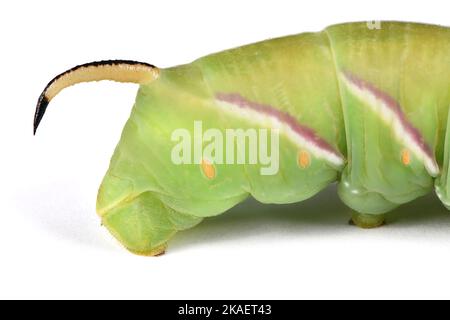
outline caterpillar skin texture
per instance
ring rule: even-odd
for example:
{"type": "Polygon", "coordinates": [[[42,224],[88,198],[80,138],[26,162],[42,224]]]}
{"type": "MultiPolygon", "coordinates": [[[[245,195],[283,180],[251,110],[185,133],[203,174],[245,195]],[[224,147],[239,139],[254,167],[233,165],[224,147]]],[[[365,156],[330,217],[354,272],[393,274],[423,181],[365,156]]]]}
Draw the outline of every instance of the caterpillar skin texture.
{"type": "Polygon", "coordinates": [[[337,182],[339,197],[352,210],[355,224],[366,228],[382,225],[385,214],[398,206],[430,192],[434,188],[443,204],[450,209],[449,169],[450,149],[449,111],[450,103],[450,28],[409,23],[383,22],[380,29],[370,29],[366,23],[352,23],[332,26],[319,33],[305,33],[261,42],[203,57],[189,64],[163,69],[147,64],[129,61],[103,61],[79,66],[53,79],[40,97],[35,116],[35,131],[50,100],[65,87],[84,81],[113,80],[140,84],[135,104],[98,193],[97,210],[104,226],[130,251],[144,255],[158,255],[164,252],[168,242],[176,232],[193,227],[204,218],[221,214],[250,196],[264,203],[292,203],[310,198],[331,183],[337,182]],[[175,129],[184,128],[194,136],[194,121],[202,121],[203,130],[216,128],[223,132],[227,128],[279,129],[279,171],[274,175],[261,175],[261,164],[241,164],[211,163],[204,159],[198,164],[174,164],[171,160],[171,153],[175,143],[170,138],[175,129]]]}

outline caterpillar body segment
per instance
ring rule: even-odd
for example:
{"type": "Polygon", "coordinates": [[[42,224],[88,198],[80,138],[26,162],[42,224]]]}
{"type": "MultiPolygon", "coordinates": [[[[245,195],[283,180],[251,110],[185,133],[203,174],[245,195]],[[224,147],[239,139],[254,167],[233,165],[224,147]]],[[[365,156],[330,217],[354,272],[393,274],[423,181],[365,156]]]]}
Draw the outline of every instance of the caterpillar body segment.
{"type": "MultiPolygon", "coordinates": [[[[448,113],[448,117],[446,125],[445,135],[444,138],[444,142],[441,174],[435,179],[435,187],[436,193],[438,197],[445,207],[450,210],[450,181],[449,176],[450,154],[450,113],[448,113]]],[[[449,107],[450,110],[450,104],[449,107]]]]}
{"type": "Polygon", "coordinates": [[[106,227],[131,252],[146,255],[156,255],[162,253],[171,237],[178,231],[193,227],[206,217],[221,214],[250,196],[264,203],[291,203],[308,199],[333,182],[338,182],[338,195],[353,211],[353,222],[362,227],[373,227],[381,225],[387,212],[432,190],[434,186],[439,197],[446,206],[450,206],[448,174],[450,146],[448,126],[450,99],[450,32],[448,28],[418,24],[385,22],[380,29],[371,29],[365,22],[332,26],[319,33],[308,33],[270,40],[206,56],[189,64],[161,70],[147,64],[122,61],[120,69],[110,63],[108,71],[98,72],[99,65],[91,64],[77,76],[56,78],[44,92],[38,104],[35,121],[36,128],[50,99],[65,86],[84,80],[115,80],[139,83],[140,87],[132,113],[126,124],[98,194],[97,211],[106,227]]]}
{"type": "Polygon", "coordinates": [[[381,30],[371,30],[362,24],[350,24],[332,27],[327,30],[335,56],[336,68],[341,72],[338,78],[343,106],[349,164],[342,174],[338,190],[340,196],[346,204],[359,212],[370,213],[384,213],[403,203],[408,202],[431,191],[433,187],[433,178],[440,174],[439,161],[442,165],[443,148],[449,101],[450,65],[450,36],[449,29],[424,25],[392,23],[382,25],[381,30]]]}

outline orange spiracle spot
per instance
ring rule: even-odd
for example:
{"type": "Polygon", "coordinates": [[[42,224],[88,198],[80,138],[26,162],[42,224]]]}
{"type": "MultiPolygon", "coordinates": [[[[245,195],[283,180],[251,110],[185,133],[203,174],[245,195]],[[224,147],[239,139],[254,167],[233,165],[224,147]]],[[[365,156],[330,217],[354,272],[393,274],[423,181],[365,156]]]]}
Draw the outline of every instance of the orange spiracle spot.
{"type": "Polygon", "coordinates": [[[299,166],[303,169],[308,168],[311,162],[310,158],[310,154],[306,151],[302,150],[298,153],[298,157],[297,161],[299,166]]]}
{"type": "Polygon", "coordinates": [[[203,173],[206,178],[211,179],[215,178],[216,174],[216,170],[213,164],[211,164],[208,160],[204,159],[203,159],[201,163],[201,169],[203,173]]]}
{"type": "Polygon", "coordinates": [[[404,149],[403,149],[401,153],[401,160],[404,165],[409,165],[411,161],[411,159],[410,152],[408,150],[404,149]]]}

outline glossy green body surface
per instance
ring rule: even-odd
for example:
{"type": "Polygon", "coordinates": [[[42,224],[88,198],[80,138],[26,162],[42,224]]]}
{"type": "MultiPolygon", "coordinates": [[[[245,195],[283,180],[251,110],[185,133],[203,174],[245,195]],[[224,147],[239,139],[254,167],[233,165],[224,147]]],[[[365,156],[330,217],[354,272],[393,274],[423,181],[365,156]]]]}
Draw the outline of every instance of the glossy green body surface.
{"type": "MultiPolygon", "coordinates": [[[[289,203],[301,201],[313,196],[329,184],[337,181],[340,198],[350,207],[362,214],[379,215],[431,191],[435,182],[443,203],[450,203],[448,184],[448,165],[450,149],[447,126],[450,103],[450,29],[441,27],[401,23],[382,23],[380,29],[371,29],[364,23],[333,26],[322,32],[301,34],[267,41],[207,56],[190,64],[161,70],[159,78],[150,84],[141,86],[131,115],[125,127],[99,192],[97,208],[105,226],[131,251],[142,254],[157,254],[176,232],[194,226],[204,218],[220,214],[251,196],[264,203],[289,203]],[[270,175],[261,173],[271,165],[264,163],[238,163],[226,160],[227,129],[240,129],[247,133],[246,140],[271,146],[270,153],[277,151],[279,161],[270,175]],[[182,154],[186,163],[173,163],[174,148],[180,141],[188,143],[176,134],[180,129],[190,137],[190,155],[182,154]],[[205,155],[208,147],[225,154],[221,159],[205,155]],[[277,137],[270,135],[272,129],[277,129],[277,137]]],[[[247,143],[243,148],[247,161],[253,156],[247,143]]]]}

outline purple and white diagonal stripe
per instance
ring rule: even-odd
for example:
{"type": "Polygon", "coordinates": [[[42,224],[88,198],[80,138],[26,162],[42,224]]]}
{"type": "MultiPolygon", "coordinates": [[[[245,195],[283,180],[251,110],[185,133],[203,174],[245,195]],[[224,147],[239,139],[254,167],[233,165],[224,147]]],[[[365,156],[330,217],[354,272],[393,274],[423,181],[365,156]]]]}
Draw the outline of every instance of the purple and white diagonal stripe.
{"type": "Polygon", "coordinates": [[[226,110],[246,119],[267,127],[280,130],[280,132],[285,134],[289,139],[299,147],[309,151],[314,157],[325,160],[333,166],[340,167],[344,165],[344,157],[331,145],[317,134],[313,129],[301,124],[291,115],[286,112],[281,111],[269,105],[253,102],[246,99],[239,94],[235,93],[219,93],[215,95],[217,103],[226,110]]]}
{"type": "Polygon", "coordinates": [[[430,175],[435,176],[439,175],[439,167],[435,159],[433,151],[426,142],[418,129],[414,127],[412,123],[405,116],[399,103],[387,93],[382,91],[370,83],[348,72],[341,72],[341,78],[343,82],[353,95],[365,103],[387,124],[391,127],[394,132],[396,139],[407,147],[423,164],[430,175]]]}

